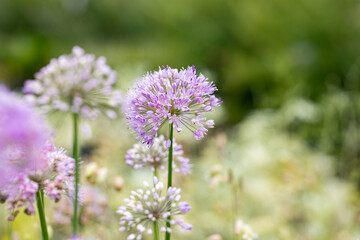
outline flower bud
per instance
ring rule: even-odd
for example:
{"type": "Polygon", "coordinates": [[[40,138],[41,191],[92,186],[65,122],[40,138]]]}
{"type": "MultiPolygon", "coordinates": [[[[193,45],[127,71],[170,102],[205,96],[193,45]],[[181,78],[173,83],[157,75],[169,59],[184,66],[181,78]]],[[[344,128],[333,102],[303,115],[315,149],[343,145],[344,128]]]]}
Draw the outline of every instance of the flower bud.
{"type": "Polygon", "coordinates": [[[124,181],[123,177],[119,176],[116,176],[113,181],[113,185],[115,189],[115,190],[120,192],[123,189],[124,181]]]}

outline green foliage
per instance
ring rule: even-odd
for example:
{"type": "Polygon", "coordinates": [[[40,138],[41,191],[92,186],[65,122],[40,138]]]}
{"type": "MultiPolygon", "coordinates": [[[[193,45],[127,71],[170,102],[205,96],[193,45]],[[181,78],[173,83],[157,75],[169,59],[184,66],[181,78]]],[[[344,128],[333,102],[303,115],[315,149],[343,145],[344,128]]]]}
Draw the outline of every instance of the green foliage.
{"type": "Polygon", "coordinates": [[[116,68],[131,64],[144,64],[147,70],[151,70],[163,64],[178,67],[194,64],[204,69],[210,69],[218,85],[228,111],[228,122],[234,124],[247,114],[250,109],[261,107],[277,107],[291,95],[296,94],[313,99],[317,99],[322,96],[324,88],[329,82],[343,89],[346,75],[351,65],[356,63],[359,53],[358,2],[353,0],[302,0],[295,3],[283,0],[259,1],[212,0],[204,1],[177,0],[171,2],[158,0],[154,2],[145,0],[129,1],[105,0],[101,1],[81,0],[77,1],[63,0],[44,1],[40,0],[3,0],[0,4],[0,37],[2,41],[0,48],[0,77],[15,87],[19,87],[24,79],[31,78],[39,68],[47,63],[50,58],[69,51],[73,45],[78,44],[97,54],[105,54],[116,68]]]}

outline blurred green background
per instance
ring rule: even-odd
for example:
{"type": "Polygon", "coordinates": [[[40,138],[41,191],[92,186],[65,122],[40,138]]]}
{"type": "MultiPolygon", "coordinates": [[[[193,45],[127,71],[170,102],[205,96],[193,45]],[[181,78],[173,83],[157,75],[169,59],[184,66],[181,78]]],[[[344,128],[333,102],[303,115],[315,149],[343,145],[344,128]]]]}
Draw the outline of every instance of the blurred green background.
{"type": "MultiPolygon", "coordinates": [[[[87,52],[106,57],[109,63],[118,73],[118,88],[126,92],[134,80],[162,65],[180,68],[193,65],[217,84],[219,95],[224,102],[221,109],[214,113],[216,127],[203,142],[188,141],[191,135],[179,136],[187,154],[195,162],[194,175],[178,180],[193,207],[188,221],[194,225],[192,232],[174,239],[205,239],[216,233],[224,239],[242,239],[234,234],[233,226],[236,219],[245,219],[259,235],[259,239],[343,240],[360,238],[360,94],[360,2],[355,0],[300,0],[296,1],[278,0],[184,0],[162,1],[135,0],[131,1],[111,0],[0,0],[0,81],[14,90],[20,90],[24,81],[33,78],[34,74],[52,58],[70,52],[73,45],[79,45],[87,52]]],[[[105,182],[111,214],[133,187],[138,187],[144,177],[149,177],[145,172],[132,170],[123,163],[125,152],[135,141],[122,120],[112,123],[100,119],[92,124],[93,135],[84,141],[83,151],[87,154],[85,160],[109,169],[105,182]],[[111,186],[112,178],[120,173],[125,179],[123,192],[115,192],[111,186]]],[[[115,215],[113,224],[96,223],[83,232],[94,238],[99,230],[100,239],[124,239],[117,231],[117,219],[115,215]]],[[[57,129],[56,141],[69,149],[71,132],[68,126],[57,119],[49,119],[57,129]]],[[[12,228],[18,232],[18,239],[36,239],[37,231],[24,230],[22,223],[30,218],[22,215],[12,228]]],[[[63,239],[61,232],[67,229],[54,227],[54,239],[63,239]]],[[[0,224],[5,240],[7,224],[1,220],[0,224]]]]}

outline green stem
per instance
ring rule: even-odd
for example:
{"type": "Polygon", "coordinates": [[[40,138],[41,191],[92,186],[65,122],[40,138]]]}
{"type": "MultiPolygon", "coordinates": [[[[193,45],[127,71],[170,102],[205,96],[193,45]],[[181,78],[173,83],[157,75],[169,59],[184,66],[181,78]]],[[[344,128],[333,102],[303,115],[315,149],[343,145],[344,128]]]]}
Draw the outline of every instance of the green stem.
{"type": "Polygon", "coordinates": [[[154,240],[159,240],[159,231],[157,222],[156,221],[153,223],[154,229],[154,240]]]}
{"type": "Polygon", "coordinates": [[[155,167],[154,170],[154,176],[157,177],[158,177],[157,172],[157,167],[155,167]]]}
{"type": "Polygon", "coordinates": [[[75,161],[75,186],[74,207],[74,212],[72,222],[73,231],[73,235],[77,235],[78,227],[78,197],[79,187],[80,173],[79,160],[80,162],[79,155],[79,126],[79,115],[77,114],[73,114],[73,157],[75,161]]]}
{"type": "MultiPolygon", "coordinates": [[[[170,146],[169,150],[168,167],[168,188],[172,186],[172,164],[173,156],[172,158],[173,152],[173,123],[171,123],[170,126],[170,146]]],[[[167,219],[166,226],[168,228],[172,227],[171,226],[170,224],[171,218],[171,217],[170,215],[167,219]]],[[[166,231],[166,240],[170,240],[172,234],[166,231]]]]}
{"type": "Polygon", "coordinates": [[[42,239],[44,240],[48,240],[49,239],[45,215],[44,212],[44,207],[42,203],[41,194],[42,196],[42,190],[39,190],[36,194],[37,200],[37,204],[40,221],[42,235],[42,239]]]}
{"type": "Polygon", "coordinates": [[[41,191],[41,199],[44,213],[45,215],[45,202],[44,193],[45,192],[41,191]]]}
{"type": "MultiPolygon", "coordinates": [[[[157,222],[155,222],[157,221],[153,222],[154,234],[154,240],[159,240],[159,231],[157,222]]],[[[154,177],[158,177],[157,174],[158,170],[157,172],[157,167],[155,167],[154,170],[154,177]]]]}
{"type": "Polygon", "coordinates": [[[8,240],[12,240],[12,224],[9,220],[8,222],[8,229],[7,234],[8,232],[8,240]]]}

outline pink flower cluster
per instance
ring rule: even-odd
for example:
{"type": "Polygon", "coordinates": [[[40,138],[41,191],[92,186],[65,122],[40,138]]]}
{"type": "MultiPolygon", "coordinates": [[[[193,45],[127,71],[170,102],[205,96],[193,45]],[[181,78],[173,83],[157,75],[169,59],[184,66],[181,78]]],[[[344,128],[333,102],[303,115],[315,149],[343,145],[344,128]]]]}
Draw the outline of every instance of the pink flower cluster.
{"type": "Polygon", "coordinates": [[[10,92],[4,87],[0,85],[0,165],[0,188],[6,185],[14,175],[21,174],[25,169],[29,169],[33,170],[40,169],[47,164],[39,158],[43,144],[48,140],[50,134],[42,117],[34,114],[34,110],[27,105],[19,98],[14,94],[10,92]],[[18,159],[16,164],[12,164],[10,160],[14,159],[18,159]]]}
{"type": "MultiPolygon", "coordinates": [[[[43,161],[47,162],[47,166],[40,169],[33,170],[29,169],[23,171],[22,174],[15,174],[11,176],[7,184],[0,189],[2,195],[7,203],[7,207],[11,214],[8,218],[9,220],[13,220],[19,212],[19,208],[25,207],[25,214],[33,215],[35,211],[33,205],[36,199],[36,192],[42,189],[47,197],[56,201],[59,201],[62,195],[66,195],[71,196],[73,191],[72,190],[74,175],[75,164],[74,160],[66,155],[63,149],[56,148],[51,145],[44,145],[42,153],[38,155],[43,161]]],[[[11,163],[16,164],[24,160],[16,158],[7,158],[11,163]]]]}
{"type": "Polygon", "coordinates": [[[209,82],[207,78],[201,74],[197,76],[195,67],[193,66],[180,70],[167,67],[146,75],[129,91],[124,109],[127,119],[131,127],[136,134],[138,139],[147,144],[152,145],[154,140],[160,128],[167,122],[172,123],[179,133],[184,127],[192,131],[195,139],[200,140],[207,134],[208,128],[214,128],[214,120],[207,120],[203,115],[204,112],[209,112],[220,105],[221,100],[213,95],[216,90],[217,90],[213,82],[209,82]]]}
{"type": "Polygon", "coordinates": [[[48,167],[44,169],[45,174],[43,176],[48,178],[44,178],[44,181],[43,181],[45,193],[47,197],[56,201],[60,199],[63,194],[70,196],[73,196],[74,179],[75,169],[75,160],[72,158],[67,156],[65,150],[61,148],[56,148],[52,146],[51,147],[50,151],[47,152],[46,157],[49,163],[48,167]]]}
{"type": "Polygon", "coordinates": [[[36,192],[43,190],[46,196],[56,201],[60,199],[61,195],[65,193],[71,195],[71,184],[74,178],[74,160],[66,155],[63,149],[56,148],[46,142],[50,135],[43,118],[35,114],[35,111],[19,98],[0,85],[0,193],[0,201],[6,204],[11,213],[7,220],[13,220],[19,212],[19,208],[25,207],[25,213],[32,215],[35,211],[34,205],[36,192]]]}
{"type": "Polygon", "coordinates": [[[4,197],[4,202],[7,202],[7,209],[11,212],[7,219],[10,221],[13,221],[19,212],[18,208],[24,207],[26,208],[24,212],[29,215],[33,215],[35,213],[35,209],[34,204],[36,193],[38,191],[39,185],[31,180],[26,176],[18,176],[13,179],[12,189],[2,189],[1,193],[4,197]]]}

